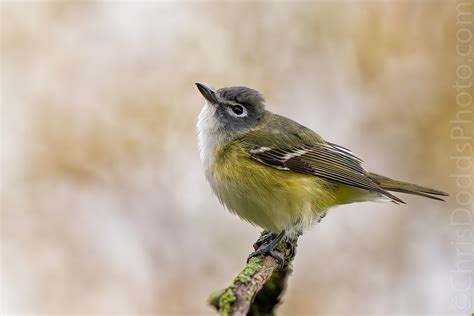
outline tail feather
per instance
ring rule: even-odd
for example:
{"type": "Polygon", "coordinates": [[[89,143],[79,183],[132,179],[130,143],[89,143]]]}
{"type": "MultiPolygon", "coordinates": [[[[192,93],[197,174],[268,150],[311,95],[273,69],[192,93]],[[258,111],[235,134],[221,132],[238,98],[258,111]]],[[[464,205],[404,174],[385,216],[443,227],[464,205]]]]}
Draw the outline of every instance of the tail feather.
{"type": "Polygon", "coordinates": [[[443,197],[448,196],[448,193],[441,191],[417,185],[405,182],[395,180],[373,173],[368,173],[369,178],[375,183],[383,189],[389,191],[399,192],[421,196],[432,199],[441,201],[445,201],[443,197]]]}

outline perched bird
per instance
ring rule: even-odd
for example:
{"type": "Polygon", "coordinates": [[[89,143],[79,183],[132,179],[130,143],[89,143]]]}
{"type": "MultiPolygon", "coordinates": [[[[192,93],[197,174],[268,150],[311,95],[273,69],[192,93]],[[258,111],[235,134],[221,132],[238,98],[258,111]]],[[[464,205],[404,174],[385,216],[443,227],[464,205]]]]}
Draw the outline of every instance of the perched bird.
{"type": "Polygon", "coordinates": [[[283,258],[273,249],[284,237],[293,238],[322,218],[329,208],[338,205],[364,201],[385,200],[399,204],[405,202],[388,191],[412,194],[443,201],[439,196],[447,196],[447,193],[429,188],[395,180],[366,171],[361,166],[362,161],[346,148],[326,141],[316,133],[292,120],[265,110],[264,98],[258,91],[242,86],[222,88],[215,90],[201,83],[195,84],[205,99],[205,103],[199,115],[197,124],[200,154],[206,177],[219,201],[231,212],[243,219],[270,232],[261,239],[266,241],[266,246],[251,254],[249,258],[263,254],[269,254],[279,260],[283,258]]]}

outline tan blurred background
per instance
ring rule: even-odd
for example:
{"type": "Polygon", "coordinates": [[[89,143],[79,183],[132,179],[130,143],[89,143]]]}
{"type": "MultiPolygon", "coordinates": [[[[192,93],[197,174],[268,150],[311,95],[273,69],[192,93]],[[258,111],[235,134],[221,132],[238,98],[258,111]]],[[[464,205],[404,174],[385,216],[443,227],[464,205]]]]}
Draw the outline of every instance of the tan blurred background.
{"type": "MultiPolygon", "coordinates": [[[[1,5],[2,202],[1,225],[1,260],[2,309],[3,313],[92,314],[215,315],[205,302],[211,291],[224,287],[241,268],[259,231],[223,210],[208,188],[199,163],[195,124],[203,100],[193,82],[203,82],[215,87],[244,85],[258,89],[266,96],[268,109],[302,122],[329,140],[352,149],[371,171],[456,193],[457,187],[449,176],[451,169],[450,154],[453,150],[449,121],[456,114],[456,65],[463,59],[456,54],[456,1],[261,2],[105,2],[3,1],[1,5]]],[[[450,215],[455,203],[451,197],[447,204],[403,195],[408,205],[369,203],[338,207],[300,239],[300,247],[281,311],[281,315],[404,314],[454,314],[452,274],[457,258],[450,215]]]]}

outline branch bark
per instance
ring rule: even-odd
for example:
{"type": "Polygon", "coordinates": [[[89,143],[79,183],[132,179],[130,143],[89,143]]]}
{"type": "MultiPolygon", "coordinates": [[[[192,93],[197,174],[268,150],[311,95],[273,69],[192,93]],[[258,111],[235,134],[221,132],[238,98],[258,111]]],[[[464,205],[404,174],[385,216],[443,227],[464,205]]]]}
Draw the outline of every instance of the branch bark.
{"type": "Polygon", "coordinates": [[[286,287],[288,277],[292,270],[291,263],[296,253],[297,239],[290,241],[282,241],[276,248],[284,257],[284,263],[282,267],[279,267],[278,262],[271,256],[262,256],[251,259],[234,279],[228,287],[212,294],[209,299],[209,303],[217,309],[221,316],[268,315],[275,315],[275,311],[279,304],[286,287]]]}

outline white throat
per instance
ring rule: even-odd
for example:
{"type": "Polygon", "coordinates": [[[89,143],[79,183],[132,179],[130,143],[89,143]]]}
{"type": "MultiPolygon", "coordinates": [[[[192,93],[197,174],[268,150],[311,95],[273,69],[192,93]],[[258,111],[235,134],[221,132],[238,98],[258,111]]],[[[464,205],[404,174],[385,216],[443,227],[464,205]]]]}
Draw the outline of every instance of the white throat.
{"type": "Polygon", "coordinates": [[[216,110],[215,106],[211,105],[206,101],[198,117],[197,127],[198,133],[198,142],[200,154],[200,158],[206,172],[210,171],[210,170],[217,147],[218,148],[227,140],[226,133],[220,128],[220,124],[215,115],[216,110]]]}

